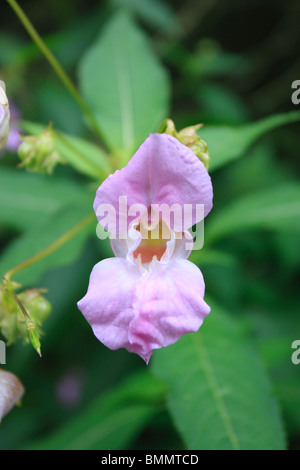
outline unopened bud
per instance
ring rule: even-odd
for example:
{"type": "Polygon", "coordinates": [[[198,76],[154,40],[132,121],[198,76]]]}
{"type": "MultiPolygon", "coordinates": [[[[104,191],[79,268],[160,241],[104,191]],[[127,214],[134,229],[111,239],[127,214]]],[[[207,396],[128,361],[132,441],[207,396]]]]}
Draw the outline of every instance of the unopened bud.
{"type": "Polygon", "coordinates": [[[38,353],[41,358],[41,345],[38,334],[37,333],[34,328],[33,330],[29,330],[29,334],[31,343],[34,348],[38,353]]]}
{"type": "Polygon", "coordinates": [[[19,285],[4,279],[4,284],[0,290],[0,331],[7,341],[8,345],[15,343],[20,337],[27,343],[30,341],[40,356],[41,354],[40,335],[42,334],[41,327],[51,310],[51,305],[44,296],[40,295],[46,291],[42,289],[31,289],[23,291],[17,295],[14,291],[19,285]]]}
{"type": "Polygon", "coordinates": [[[51,305],[49,302],[42,294],[48,291],[44,289],[28,289],[19,294],[18,296],[21,301],[26,309],[30,317],[36,325],[41,326],[48,317],[51,311],[51,305]]]}
{"type": "Polygon", "coordinates": [[[190,145],[189,146],[189,147],[195,154],[204,164],[208,171],[210,158],[208,151],[206,142],[199,138],[200,139],[196,141],[190,145]]]}
{"type": "Polygon", "coordinates": [[[166,119],[162,125],[160,130],[164,133],[174,136],[176,138],[183,144],[190,148],[205,166],[208,171],[210,158],[208,151],[206,142],[201,139],[197,134],[197,131],[204,125],[199,124],[181,129],[180,131],[177,131],[174,122],[170,119],[166,119]]]}
{"type": "Polygon", "coordinates": [[[29,171],[47,174],[52,174],[55,167],[58,163],[65,163],[56,150],[54,134],[52,127],[48,126],[39,136],[22,136],[22,142],[18,149],[18,153],[21,160],[20,167],[24,167],[29,171]]]}

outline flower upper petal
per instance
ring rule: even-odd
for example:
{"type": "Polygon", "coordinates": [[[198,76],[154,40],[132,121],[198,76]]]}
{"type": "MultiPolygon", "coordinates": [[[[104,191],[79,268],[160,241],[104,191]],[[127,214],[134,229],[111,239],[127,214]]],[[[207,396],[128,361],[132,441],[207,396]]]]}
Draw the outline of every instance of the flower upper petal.
{"type": "Polygon", "coordinates": [[[130,263],[127,259],[111,258],[102,261],[95,266],[91,274],[87,295],[77,305],[93,328],[94,333],[101,342],[111,349],[125,348],[129,351],[138,354],[148,363],[153,350],[174,343],[184,334],[197,331],[210,309],[203,299],[205,286],[201,272],[193,263],[183,259],[176,259],[169,263],[163,264],[157,261],[153,262],[149,271],[140,269],[137,265],[130,263]]]}
{"type": "MultiPolygon", "coordinates": [[[[153,204],[160,205],[164,204],[170,207],[174,204],[179,204],[183,213],[184,205],[193,206],[193,213],[191,218],[178,226],[171,220],[170,226],[178,231],[187,229],[204,218],[211,211],[213,194],[211,180],[204,165],[190,149],[168,134],[150,134],[125,167],[111,175],[102,183],[97,192],[94,204],[94,209],[97,215],[97,209],[104,204],[111,204],[116,211],[117,220],[124,215],[119,213],[119,196],[127,196],[127,208],[139,203],[148,209],[153,204]],[[204,214],[196,214],[195,208],[196,204],[204,204],[204,214]]],[[[136,217],[131,214],[128,218],[126,229],[136,217]]],[[[116,234],[122,231],[117,225],[116,234]]],[[[98,217],[99,223],[103,220],[98,217]]]]}

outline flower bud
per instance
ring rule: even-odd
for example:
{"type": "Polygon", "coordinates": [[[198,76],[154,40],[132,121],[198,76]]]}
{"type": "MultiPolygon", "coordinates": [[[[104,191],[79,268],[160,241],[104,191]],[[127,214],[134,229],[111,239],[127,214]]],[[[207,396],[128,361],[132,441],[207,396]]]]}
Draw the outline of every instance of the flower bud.
{"type": "Polygon", "coordinates": [[[7,341],[9,346],[21,338],[28,344],[29,340],[40,355],[40,345],[39,338],[42,332],[40,328],[50,313],[51,309],[51,305],[44,296],[40,295],[46,291],[42,289],[28,289],[16,295],[14,290],[21,285],[6,280],[4,286],[1,286],[0,293],[0,331],[7,341]]]}
{"type": "Polygon", "coordinates": [[[64,163],[63,159],[59,155],[55,148],[55,142],[54,133],[50,125],[48,128],[43,131],[39,136],[25,136],[21,137],[23,141],[18,149],[18,153],[21,160],[20,167],[24,167],[29,171],[47,174],[52,174],[55,167],[58,163],[64,163]]]}
{"type": "Polygon", "coordinates": [[[208,151],[206,142],[199,138],[199,139],[192,143],[193,144],[188,145],[189,147],[195,154],[204,164],[208,171],[210,158],[208,151]]]}
{"type": "Polygon", "coordinates": [[[190,148],[205,166],[208,171],[210,158],[208,152],[207,145],[197,134],[197,130],[201,128],[204,125],[199,124],[181,129],[179,132],[177,131],[174,122],[170,119],[168,119],[163,122],[162,128],[164,133],[171,135],[179,140],[183,144],[190,148]]]}
{"type": "Polygon", "coordinates": [[[0,80],[0,150],[2,150],[5,146],[7,142],[9,131],[9,126],[10,116],[9,105],[5,90],[5,86],[4,82],[0,80]]]}
{"type": "Polygon", "coordinates": [[[36,289],[29,289],[24,291],[18,295],[19,299],[23,304],[31,318],[37,326],[41,326],[49,315],[51,310],[51,306],[48,300],[44,296],[40,295],[48,291],[44,289],[40,289],[34,288],[36,289]]]}

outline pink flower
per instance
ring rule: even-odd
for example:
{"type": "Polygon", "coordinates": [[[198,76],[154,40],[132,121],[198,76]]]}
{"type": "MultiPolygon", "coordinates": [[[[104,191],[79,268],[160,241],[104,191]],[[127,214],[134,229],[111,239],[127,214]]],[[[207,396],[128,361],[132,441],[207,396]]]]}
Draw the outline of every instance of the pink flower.
{"type": "Polygon", "coordinates": [[[116,257],[103,260],[93,268],[87,293],[78,303],[78,307],[92,327],[95,335],[103,344],[113,350],[124,348],[139,355],[148,363],[154,349],[164,347],[175,342],[184,334],[197,331],[210,309],[203,299],[205,287],[202,274],[196,265],[187,260],[192,247],[192,238],[188,229],[203,219],[212,208],[212,183],[205,166],[190,149],[171,136],[164,134],[151,134],[132,157],[126,167],[109,176],[98,189],[95,200],[94,209],[101,225],[111,232],[111,244],[116,257]],[[174,215],[170,210],[168,218],[163,208],[175,208],[174,215]],[[198,205],[203,205],[204,211],[197,211],[198,205]]]}

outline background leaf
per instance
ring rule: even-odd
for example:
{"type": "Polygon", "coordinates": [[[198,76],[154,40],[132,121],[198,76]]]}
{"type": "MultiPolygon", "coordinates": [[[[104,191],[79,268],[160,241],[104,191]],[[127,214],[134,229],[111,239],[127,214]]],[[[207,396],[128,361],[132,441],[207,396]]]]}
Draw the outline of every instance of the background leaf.
{"type": "Polygon", "coordinates": [[[23,230],[29,229],[35,224],[47,219],[62,207],[71,204],[79,204],[81,207],[85,205],[88,213],[94,194],[82,185],[73,180],[57,176],[51,177],[29,173],[22,170],[11,169],[2,167],[0,173],[0,225],[7,226],[23,230]]]}
{"type": "MultiPolygon", "coordinates": [[[[104,152],[100,147],[93,143],[82,138],[69,135],[69,134],[58,132],[55,138],[56,149],[63,159],[79,172],[94,179],[101,180],[105,179],[112,171],[110,159],[111,157],[104,152]]],[[[26,132],[33,135],[39,135],[45,128],[45,126],[30,122],[22,121],[21,128],[26,132]]]]}
{"type": "Polygon", "coordinates": [[[165,391],[165,385],[148,374],[143,372],[135,375],[115,390],[96,400],[86,411],[59,430],[54,435],[26,446],[26,450],[120,450],[126,448],[141,429],[160,408],[165,391]]]}
{"type": "Polygon", "coordinates": [[[298,232],[300,229],[300,188],[298,184],[292,182],[290,183],[270,188],[266,190],[261,190],[238,199],[230,204],[219,210],[217,214],[213,217],[207,227],[205,234],[206,243],[214,242],[221,237],[244,230],[264,228],[289,232],[298,232]]]}
{"type": "Polygon", "coordinates": [[[120,12],[108,22],[95,43],[87,52],[81,62],[79,69],[79,78],[81,91],[94,113],[106,139],[106,143],[113,152],[124,156],[124,160],[130,157],[151,131],[155,131],[163,119],[167,118],[169,105],[169,87],[166,73],[152,52],[145,36],[125,12],[120,12]]]}
{"type": "Polygon", "coordinates": [[[199,135],[208,145],[208,149],[211,157],[210,164],[210,172],[218,168],[243,155],[249,147],[252,144],[260,137],[267,132],[280,126],[293,122],[300,121],[300,111],[293,111],[288,113],[275,115],[256,122],[235,127],[225,126],[209,126],[205,127],[199,131],[199,135]]]}
{"type": "Polygon", "coordinates": [[[267,449],[281,449],[285,448],[284,435],[277,406],[271,392],[270,385],[259,357],[238,327],[235,321],[226,314],[214,303],[210,301],[212,310],[198,333],[184,336],[176,344],[157,352],[153,359],[153,370],[169,387],[167,405],[176,425],[189,449],[211,450],[236,449],[252,450],[267,449]]]}
{"type": "Polygon", "coordinates": [[[111,3],[117,6],[129,9],[143,20],[147,24],[161,31],[165,34],[175,36],[182,33],[182,29],[170,5],[164,1],[160,0],[111,0],[111,3]]]}
{"type": "Polygon", "coordinates": [[[93,213],[89,212],[85,206],[75,205],[70,206],[66,205],[42,222],[36,224],[9,245],[1,258],[1,275],[4,275],[7,271],[11,269],[47,248],[79,224],[85,221],[83,228],[59,248],[49,255],[16,274],[13,279],[24,284],[22,285],[34,284],[44,272],[54,267],[64,265],[73,262],[81,251],[84,243],[89,235],[93,234],[96,238],[96,219],[93,213]]]}

